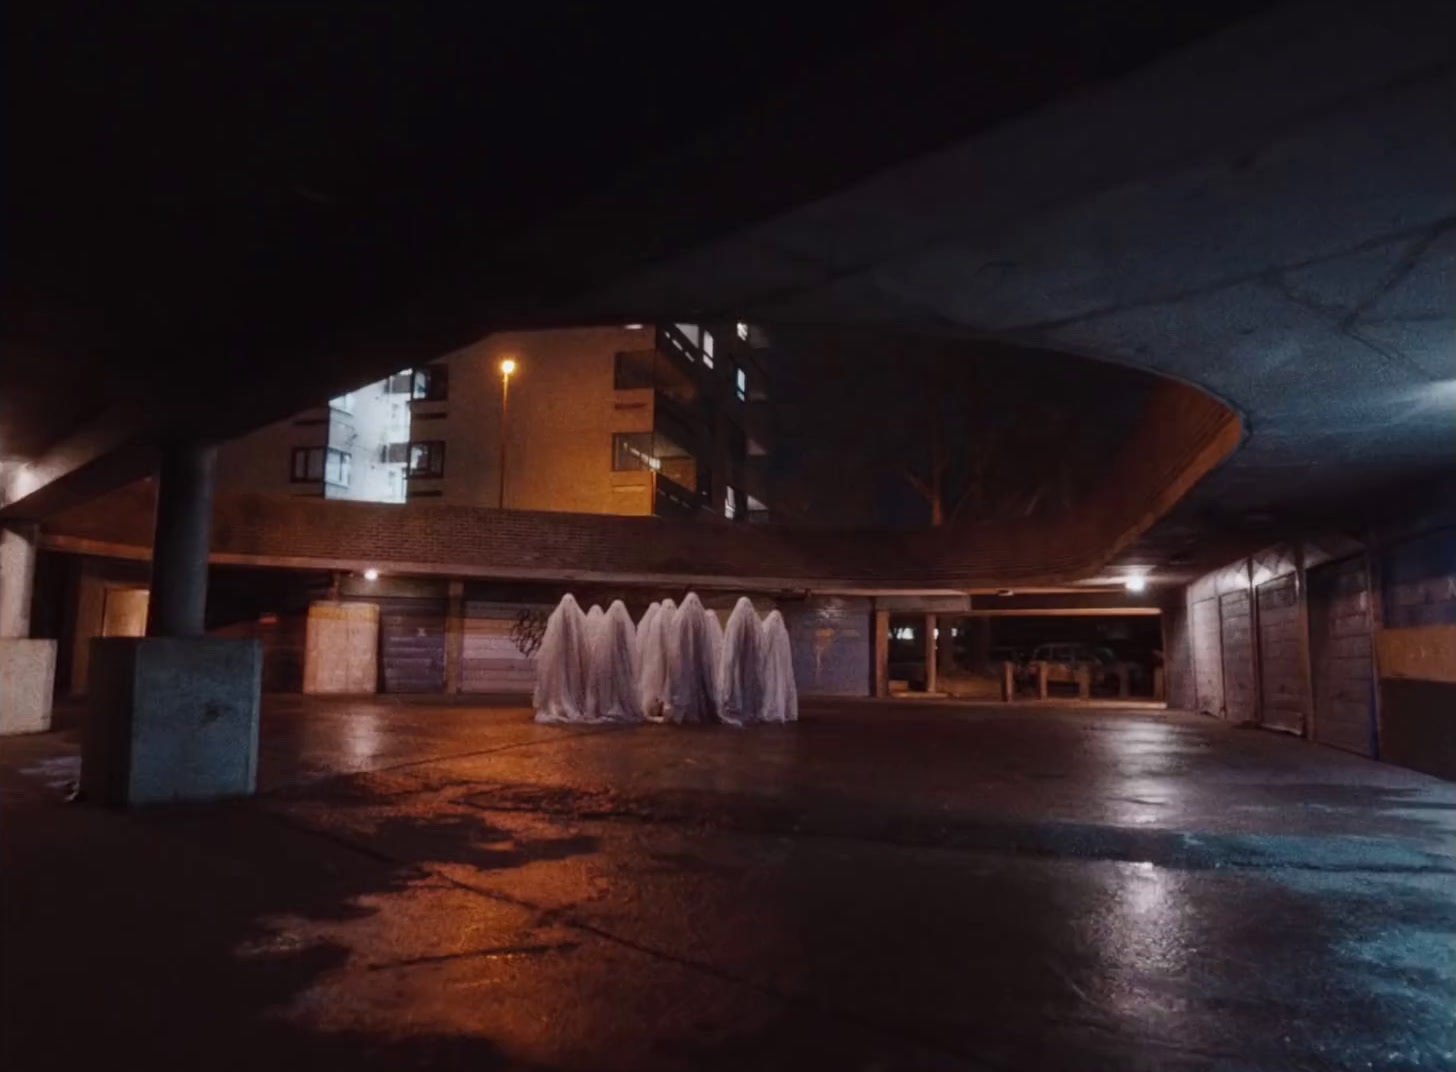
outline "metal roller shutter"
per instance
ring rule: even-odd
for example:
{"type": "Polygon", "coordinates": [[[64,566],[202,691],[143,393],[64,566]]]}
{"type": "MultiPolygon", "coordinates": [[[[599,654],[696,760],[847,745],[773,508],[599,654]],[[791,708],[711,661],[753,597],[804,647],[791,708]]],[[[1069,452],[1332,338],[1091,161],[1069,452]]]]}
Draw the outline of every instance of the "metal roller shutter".
{"type": "Polygon", "coordinates": [[[1314,739],[1321,743],[1366,755],[1375,754],[1374,685],[1371,633],[1371,608],[1367,574],[1363,560],[1357,557],[1317,567],[1308,572],[1311,658],[1314,689],[1314,739]]]}
{"type": "Polygon", "coordinates": [[[1302,654],[1302,639],[1300,633],[1300,609],[1296,576],[1291,574],[1259,585],[1257,591],[1260,678],[1261,722],[1266,727],[1304,735],[1309,708],[1302,654]]]}
{"type": "Polygon", "coordinates": [[[446,681],[445,655],[447,601],[436,598],[401,598],[379,598],[382,690],[389,693],[443,693],[446,681]]]}
{"type": "Polygon", "coordinates": [[[1252,602],[1247,589],[1224,593],[1219,599],[1226,719],[1237,723],[1255,720],[1258,712],[1256,685],[1254,670],[1254,649],[1252,623],[1252,602]]]}
{"type": "Polygon", "coordinates": [[[529,693],[535,688],[536,654],[551,607],[547,605],[469,600],[465,604],[461,658],[460,687],[463,692],[488,693],[529,693]]]}

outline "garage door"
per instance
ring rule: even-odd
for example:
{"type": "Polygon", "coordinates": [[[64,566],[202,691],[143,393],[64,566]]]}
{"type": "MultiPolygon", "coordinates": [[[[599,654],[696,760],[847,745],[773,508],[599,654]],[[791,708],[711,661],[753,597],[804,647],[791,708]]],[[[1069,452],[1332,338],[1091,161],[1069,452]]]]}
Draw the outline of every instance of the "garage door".
{"type": "Polygon", "coordinates": [[[430,598],[386,598],[378,600],[380,608],[380,642],[383,691],[391,693],[443,693],[445,689],[446,600],[430,598]]]}
{"type": "Polygon", "coordinates": [[[1257,586],[1261,721],[1265,727],[1303,735],[1309,708],[1305,680],[1300,629],[1300,613],[1296,575],[1290,574],[1257,586]]]}
{"type": "Polygon", "coordinates": [[[551,607],[547,605],[469,600],[465,604],[465,614],[461,659],[461,691],[477,693],[528,693],[534,689],[536,656],[551,607]]]}
{"type": "Polygon", "coordinates": [[[1212,597],[1192,604],[1190,612],[1190,637],[1197,709],[1208,714],[1221,717],[1224,709],[1221,630],[1218,598],[1212,597]]]}
{"type": "Polygon", "coordinates": [[[1308,572],[1311,658],[1314,688],[1314,737],[1318,742],[1366,755],[1374,755],[1375,732],[1370,598],[1364,561],[1358,557],[1314,568],[1308,572]]]}
{"type": "Polygon", "coordinates": [[[1257,718],[1257,696],[1254,672],[1254,652],[1250,593],[1246,590],[1239,590],[1219,596],[1224,682],[1225,717],[1236,724],[1251,721],[1257,718]]]}

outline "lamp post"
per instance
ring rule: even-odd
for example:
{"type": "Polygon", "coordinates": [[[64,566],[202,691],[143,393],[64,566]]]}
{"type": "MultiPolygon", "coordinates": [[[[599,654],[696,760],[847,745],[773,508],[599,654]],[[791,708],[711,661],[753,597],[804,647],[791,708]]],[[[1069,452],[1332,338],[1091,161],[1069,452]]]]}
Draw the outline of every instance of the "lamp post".
{"type": "Polygon", "coordinates": [[[504,509],[505,502],[509,386],[510,378],[516,369],[516,361],[511,358],[505,358],[500,365],[502,381],[502,396],[499,450],[498,509],[504,509]]]}

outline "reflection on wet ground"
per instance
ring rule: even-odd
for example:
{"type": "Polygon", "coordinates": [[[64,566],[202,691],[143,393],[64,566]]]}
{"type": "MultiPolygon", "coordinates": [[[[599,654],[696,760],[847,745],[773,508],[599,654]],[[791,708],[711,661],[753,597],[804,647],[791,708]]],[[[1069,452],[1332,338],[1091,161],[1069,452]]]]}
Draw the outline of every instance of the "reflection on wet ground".
{"type": "Polygon", "coordinates": [[[75,730],[0,743],[0,985],[0,1066],[70,1069],[99,1059],[134,1067],[503,1068],[1456,1068],[1456,786],[1291,740],[1173,713],[812,701],[801,725],[750,730],[539,727],[511,706],[275,700],[265,712],[259,800],[118,815],[63,801],[75,768],[75,730]]]}

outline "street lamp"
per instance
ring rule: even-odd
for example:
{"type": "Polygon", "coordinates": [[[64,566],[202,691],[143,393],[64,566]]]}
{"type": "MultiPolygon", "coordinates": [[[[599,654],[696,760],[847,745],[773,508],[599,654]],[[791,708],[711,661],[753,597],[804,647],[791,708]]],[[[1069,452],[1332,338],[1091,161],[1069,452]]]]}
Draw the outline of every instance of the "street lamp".
{"type": "Polygon", "coordinates": [[[515,359],[507,357],[501,361],[500,366],[502,381],[502,396],[499,450],[498,509],[504,509],[505,497],[507,449],[508,403],[510,378],[517,368],[515,359]]]}

